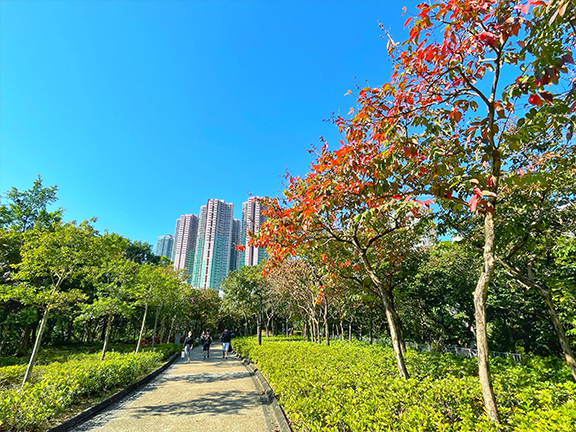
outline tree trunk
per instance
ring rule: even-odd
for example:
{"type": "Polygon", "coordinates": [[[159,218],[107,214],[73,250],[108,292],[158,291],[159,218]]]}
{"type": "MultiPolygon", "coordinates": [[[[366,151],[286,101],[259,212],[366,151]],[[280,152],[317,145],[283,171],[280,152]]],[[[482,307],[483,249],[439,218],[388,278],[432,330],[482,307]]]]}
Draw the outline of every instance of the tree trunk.
{"type": "Polygon", "coordinates": [[[165,327],[165,316],[163,316],[160,323],[160,328],[159,343],[163,343],[165,327]]]}
{"type": "Polygon", "coordinates": [[[307,340],[307,328],[306,321],[304,320],[302,320],[302,336],[304,341],[307,340]]]}
{"type": "Polygon", "coordinates": [[[484,403],[488,417],[493,422],[500,423],[499,415],[491,380],[487,333],[486,308],[486,302],[488,286],[494,269],[494,228],[493,213],[487,212],[485,216],[485,241],[483,257],[484,263],[484,267],[479,279],[473,296],[474,298],[476,333],[476,340],[478,356],[478,371],[483,397],[484,403]]]}
{"type": "Polygon", "coordinates": [[[343,319],[341,319],[340,322],[340,334],[341,332],[340,336],[341,340],[344,340],[344,334],[343,319]]]}
{"type": "Polygon", "coordinates": [[[176,319],[176,315],[174,315],[172,319],[170,329],[168,335],[168,341],[169,343],[171,339],[170,338],[172,334],[172,332],[174,328],[174,324],[176,319]]]}
{"type": "Polygon", "coordinates": [[[23,379],[22,386],[24,386],[29,380],[35,363],[37,358],[40,347],[41,342],[43,333],[45,328],[48,315],[48,308],[45,309],[42,319],[40,322],[39,327],[37,331],[36,340],[34,346],[27,368],[23,379]]]}
{"type": "Polygon", "coordinates": [[[535,285],[544,299],[550,315],[553,326],[561,345],[564,355],[572,374],[574,380],[576,381],[576,361],[570,346],[560,319],[555,309],[550,291],[545,289],[538,284],[535,285]]]}
{"type": "Polygon", "coordinates": [[[328,347],[330,344],[329,326],[328,323],[328,304],[329,303],[325,302],[324,307],[324,315],[323,313],[325,339],[325,343],[328,347]]]}
{"type": "Polygon", "coordinates": [[[401,330],[398,325],[400,320],[395,310],[392,306],[392,297],[390,292],[384,290],[382,293],[382,297],[385,309],[394,351],[399,373],[402,378],[408,379],[409,375],[406,366],[404,357],[405,349],[405,344],[401,330]]]}
{"type": "Polygon", "coordinates": [[[373,314],[371,309],[369,312],[369,344],[373,345],[373,314]]]}
{"type": "Polygon", "coordinates": [[[374,271],[364,251],[361,256],[364,266],[370,278],[379,291],[385,308],[387,321],[389,328],[398,369],[399,373],[402,378],[408,379],[409,375],[405,363],[404,354],[406,350],[403,335],[401,329],[400,320],[395,310],[391,290],[386,287],[374,271]]]}
{"type": "Polygon", "coordinates": [[[104,338],[103,347],[100,360],[103,361],[105,357],[106,352],[109,338],[110,334],[111,326],[114,319],[114,315],[113,314],[109,314],[106,325],[105,335],[104,338]]]}
{"type": "Polygon", "coordinates": [[[352,340],[352,321],[349,321],[348,330],[348,339],[350,343],[352,340]]]}
{"type": "Polygon", "coordinates": [[[145,308],[140,331],[139,335],[135,352],[138,353],[144,331],[145,326],[145,322],[147,315],[148,306],[148,302],[145,303],[145,308]]]}
{"type": "Polygon", "coordinates": [[[555,331],[560,343],[564,355],[574,380],[576,381],[576,360],[570,346],[563,327],[553,302],[550,290],[547,289],[532,277],[530,266],[529,269],[529,275],[525,276],[516,268],[504,260],[499,259],[498,261],[503,264],[507,271],[507,273],[525,287],[534,289],[540,293],[544,300],[549,313],[555,331]]]}
{"type": "Polygon", "coordinates": [[[154,350],[156,336],[157,332],[157,328],[158,320],[161,310],[162,306],[161,305],[157,306],[157,307],[154,324],[154,328],[152,336],[152,350],[154,350]]]}

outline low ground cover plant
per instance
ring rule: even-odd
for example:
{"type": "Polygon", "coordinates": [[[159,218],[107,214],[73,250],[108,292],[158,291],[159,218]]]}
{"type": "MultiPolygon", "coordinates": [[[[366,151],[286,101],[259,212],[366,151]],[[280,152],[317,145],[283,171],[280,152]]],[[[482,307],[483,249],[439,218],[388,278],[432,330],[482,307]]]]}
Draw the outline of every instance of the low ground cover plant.
{"type": "MultiPolygon", "coordinates": [[[[64,349],[54,349],[44,357],[44,363],[48,363],[49,358],[67,359],[62,362],[56,361],[37,366],[30,382],[23,387],[21,385],[26,365],[14,365],[0,368],[0,431],[31,431],[43,429],[48,420],[64,412],[84,398],[102,395],[112,390],[126,386],[155,369],[170,355],[178,351],[178,346],[171,344],[156,346],[156,351],[149,350],[138,354],[114,351],[107,354],[105,360],[101,361],[99,352],[91,354],[81,353],[72,354],[64,349]]],[[[119,351],[123,351],[121,346],[117,346],[119,351]]]]}
{"type": "Polygon", "coordinates": [[[473,359],[438,353],[421,353],[409,349],[406,357],[411,377],[408,381],[398,377],[392,349],[363,343],[335,342],[328,346],[286,339],[266,339],[260,347],[253,338],[240,338],[234,341],[234,348],[241,355],[249,358],[256,364],[273,388],[296,431],[496,431],[500,430],[521,431],[572,431],[576,429],[576,383],[571,381],[568,369],[560,362],[538,359],[529,360],[527,365],[501,359],[492,362],[494,385],[504,423],[500,426],[491,422],[486,415],[477,376],[477,361],[473,359]]]}

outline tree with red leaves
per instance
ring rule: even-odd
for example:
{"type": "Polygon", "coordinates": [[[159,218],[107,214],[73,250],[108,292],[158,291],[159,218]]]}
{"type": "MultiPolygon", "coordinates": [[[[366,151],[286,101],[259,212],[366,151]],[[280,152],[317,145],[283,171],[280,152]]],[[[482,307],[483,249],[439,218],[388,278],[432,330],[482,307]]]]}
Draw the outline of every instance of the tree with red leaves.
{"type": "Polygon", "coordinates": [[[570,136],[575,120],[572,114],[576,109],[574,82],[566,82],[574,62],[571,50],[574,41],[575,11],[568,0],[450,0],[417,6],[420,12],[405,23],[410,27],[410,38],[400,45],[391,40],[388,45],[395,66],[390,81],[380,87],[362,89],[358,95],[358,106],[351,119],[337,118],[336,122],[348,140],[336,153],[349,155],[349,159],[374,166],[380,173],[373,187],[380,189],[383,197],[393,194],[401,198],[430,197],[450,213],[470,212],[470,216],[481,217],[484,225],[483,268],[474,295],[479,374],[487,414],[492,421],[500,422],[490,378],[486,324],[486,295],[495,264],[496,209],[503,189],[519,183],[527,170],[539,171],[542,175],[533,178],[544,183],[555,170],[575,169],[568,164],[575,149],[561,134],[554,140],[540,139],[554,131],[566,131],[570,136]]]}

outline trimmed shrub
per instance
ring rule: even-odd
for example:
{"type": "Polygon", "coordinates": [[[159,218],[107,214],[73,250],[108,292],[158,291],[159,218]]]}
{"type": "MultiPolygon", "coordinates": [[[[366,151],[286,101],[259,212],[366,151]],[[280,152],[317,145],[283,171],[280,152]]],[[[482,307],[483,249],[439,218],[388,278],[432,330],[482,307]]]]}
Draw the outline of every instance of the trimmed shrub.
{"type": "MultiPolygon", "coordinates": [[[[164,357],[163,353],[154,352],[135,354],[108,353],[104,361],[99,361],[99,354],[87,355],[79,355],[77,359],[62,363],[55,362],[47,366],[37,367],[38,373],[33,382],[26,384],[23,388],[13,387],[0,392],[0,431],[29,431],[37,429],[50,418],[61,413],[73,404],[85,397],[100,395],[112,389],[128,385],[158,367],[164,357]]],[[[7,383],[20,383],[24,372],[13,368],[21,368],[21,365],[0,369],[0,376],[7,383]]]]}
{"type": "Polygon", "coordinates": [[[407,381],[399,378],[392,349],[380,346],[334,341],[331,346],[300,342],[266,339],[260,347],[253,338],[239,338],[234,341],[235,350],[255,363],[273,388],[296,431],[498,431],[503,430],[526,431],[573,431],[576,427],[576,384],[569,379],[564,367],[559,367],[557,362],[543,360],[521,365],[501,359],[492,363],[494,386],[503,420],[501,427],[491,423],[485,413],[480,385],[477,376],[477,360],[447,354],[407,351],[406,359],[411,378],[407,381]]]}

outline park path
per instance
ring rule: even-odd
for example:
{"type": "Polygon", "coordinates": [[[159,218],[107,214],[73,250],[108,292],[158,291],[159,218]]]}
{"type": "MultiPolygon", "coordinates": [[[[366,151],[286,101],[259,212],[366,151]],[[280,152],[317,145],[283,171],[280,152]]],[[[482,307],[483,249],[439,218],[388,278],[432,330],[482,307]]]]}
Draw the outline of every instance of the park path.
{"type": "Polygon", "coordinates": [[[207,432],[213,431],[226,432],[269,432],[278,430],[275,418],[264,391],[236,355],[223,360],[221,344],[213,343],[209,360],[204,360],[201,347],[195,347],[191,352],[191,363],[184,363],[184,359],[180,358],[164,372],[143,387],[114,404],[92,418],[72,429],[78,432],[194,432],[198,431],[207,432]]]}

